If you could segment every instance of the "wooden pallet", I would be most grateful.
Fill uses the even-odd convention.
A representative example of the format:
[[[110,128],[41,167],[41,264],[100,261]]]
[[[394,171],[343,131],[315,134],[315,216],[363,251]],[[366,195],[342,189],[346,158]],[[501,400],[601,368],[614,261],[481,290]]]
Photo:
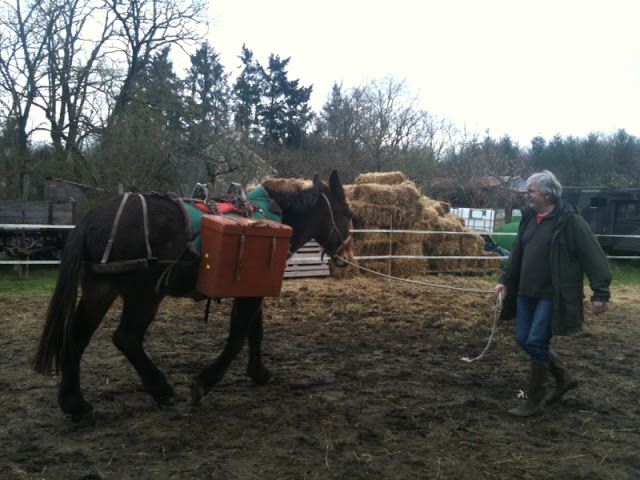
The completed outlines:
[[[325,256],[321,261],[322,249],[316,241],[312,240],[304,245],[288,260],[284,275],[285,278],[300,277],[327,276],[331,275],[328,263],[328,256]]]

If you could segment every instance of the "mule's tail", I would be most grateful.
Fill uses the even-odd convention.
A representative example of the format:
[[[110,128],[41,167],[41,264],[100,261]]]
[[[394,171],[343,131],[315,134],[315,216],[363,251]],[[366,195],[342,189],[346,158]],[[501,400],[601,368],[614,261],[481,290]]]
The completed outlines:
[[[35,356],[34,368],[36,372],[48,374],[52,373],[54,365],[56,374],[60,371],[65,354],[74,348],[73,341],[73,319],[76,311],[78,288],[82,265],[84,249],[84,228],[81,222],[68,236],[61,259],[56,286],[48,308],[46,319]]]

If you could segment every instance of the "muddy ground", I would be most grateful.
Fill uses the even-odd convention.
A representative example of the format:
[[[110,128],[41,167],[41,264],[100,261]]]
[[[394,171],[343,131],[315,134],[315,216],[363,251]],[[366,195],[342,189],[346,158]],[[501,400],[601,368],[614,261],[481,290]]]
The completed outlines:
[[[203,305],[186,300],[166,300],[147,336],[146,349],[169,378],[178,396],[173,407],[160,409],[142,390],[137,374],[109,340],[118,319],[118,306],[112,309],[87,350],[82,363],[84,392],[96,409],[91,418],[74,424],[59,411],[55,399],[58,378],[38,375],[30,369],[48,298],[18,299],[0,298],[0,479],[388,479],[392,478],[467,479],[625,479],[640,478],[640,431],[639,376],[640,287],[616,288],[609,313],[596,319],[588,315],[584,333],[555,342],[582,384],[558,405],[548,408],[544,415],[526,419],[511,418],[505,411],[518,404],[518,390],[525,388],[527,362],[514,345],[512,322],[499,323],[494,342],[485,357],[474,363],[464,363],[459,357],[475,357],[484,349],[494,320],[492,296],[426,288],[411,284],[361,277],[348,280],[322,279],[286,280],[281,298],[266,300],[264,358],[275,377],[267,386],[254,385],[245,374],[246,350],[236,360],[225,377],[197,407],[189,403],[189,380],[221,350],[226,334],[229,300],[216,307],[207,325],[202,322]],[[426,281],[490,290],[491,278],[430,277]]]

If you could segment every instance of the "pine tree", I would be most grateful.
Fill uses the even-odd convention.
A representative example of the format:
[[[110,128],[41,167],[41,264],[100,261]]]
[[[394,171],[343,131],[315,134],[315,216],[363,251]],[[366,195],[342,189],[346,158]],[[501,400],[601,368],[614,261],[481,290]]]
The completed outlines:
[[[188,102],[190,109],[191,123],[190,127],[199,131],[199,136],[204,136],[205,132],[210,132],[215,135],[225,132],[229,129],[230,95],[228,80],[228,75],[220,62],[219,55],[208,43],[204,43],[191,58],[191,62],[186,81],[188,93]]]
[[[239,57],[243,65],[242,70],[233,87],[233,94],[234,102],[233,106],[235,129],[244,132],[245,135],[252,136],[259,134],[259,128],[257,116],[258,108],[263,90],[263,70],[259,63],[253,58],[253,52],[243,45],[242,49],[242,53]]]
[[[279,145],[296,148],[300,147],[305,131],[312,118],[312,113],[308,104],[313,87],[299,87],[299,80],[289,80],[287,68],[291,58],[282,59],[277,55],[272,54],[269,58],[269,63],[264,75],[265,86],[264,93],[258,112],[264,131],[263,141],[268,144]]]

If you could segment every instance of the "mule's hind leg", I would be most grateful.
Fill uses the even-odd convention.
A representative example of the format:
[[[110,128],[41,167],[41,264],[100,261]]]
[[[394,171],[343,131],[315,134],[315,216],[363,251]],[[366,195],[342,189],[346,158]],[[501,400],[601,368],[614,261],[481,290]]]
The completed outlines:
[[[173,392],[164,375],[155,365],[147,355],[143,348],[144,336],[149,326],[155,318],[161,299],[157,297],[144,298],[133,294],[126,294],[123,299],[123,310],[119,326],[113,335],[113,341],[117,348],[121,351],[134,367],[140,376],[146,391],[160,404],[168,403],[169,399],[173,396]]]
[[[73,420],[79,420],[92,411],[93,407],[84,400],[80,386],[80,364],[81,358],[93,334],[100,324],[104,316],[118,294],[100,281],[84,280],[82,288],[82,296],[78,303],[73,319],[72,338],[62,363],[62,375],[58,392],[58,404],[64,412],[71,415]]]
[[[262,359],[263,322],[263,311],[262,302],[257,306],[257,311],[250,321],[248,328],[248,342],[249,350],[248,367],[247,374],[258,384],[266,384],[271,377],[271,373],[264,365]]]
[[[232,308],[229,335],[224,350],[209,367],[205,368],[201,373],[194,378],[191,385],[191,394],[193,403],[198,403],[204,395],[208,393],[214,385],[222,379],[231,362],[242,349],[249,330],[249,326],[260,309],[262,298],[235,298]]]

